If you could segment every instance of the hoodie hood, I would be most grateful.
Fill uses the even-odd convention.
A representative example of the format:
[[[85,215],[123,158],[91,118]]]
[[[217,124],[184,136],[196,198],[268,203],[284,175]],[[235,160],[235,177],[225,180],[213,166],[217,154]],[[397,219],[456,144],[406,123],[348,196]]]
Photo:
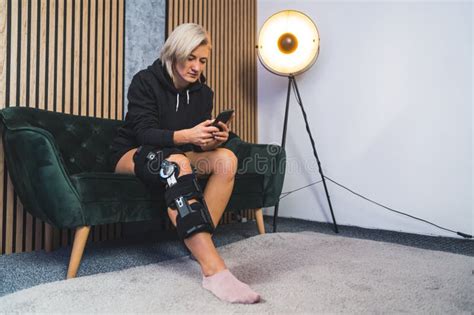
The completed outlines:
[[[190,92],[198,90],[202,88],[203,83],[207,80],[201,72],[200,79],[193,83],[192,83],[187,87],[181,91],[177,90],[174,85],[172,80],[161,60],[157,59],[152,65],[147,68],[155,75],[160,83],[168,90],[172,93],[176,95],[176,111],[178,111],[180,102],[180,95],[185,92],[188,106],[190,102]]]
[[[181,91],[177,90],[174,85],[171,78],[161,60],[157,59],[152,65],[147,68],[157,77],[157,78],[161,84],[174,94],[182,93],[185,91],[189,91],[191,92],[202,88],[202,84],[206,82],[206,79],[203,74],[200,75],[200,79],[195,82],[190,84],[188,87]]]

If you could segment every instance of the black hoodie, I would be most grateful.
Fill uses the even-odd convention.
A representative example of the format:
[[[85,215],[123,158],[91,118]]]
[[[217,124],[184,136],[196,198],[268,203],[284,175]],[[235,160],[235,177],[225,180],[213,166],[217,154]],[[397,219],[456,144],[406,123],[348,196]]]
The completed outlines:
[[[161,61],[157,59],[152,65],[136,74],[133,78],[128,91],[128,109],[124,126],[119,129],[117,137],[113,140],[112,149],[121,156],[130,149],[143,145],[151,145],[159,147],[177,147],[184,151],[191,151],[194,147],[190,144],[176,146],[173,141],[174,131],[191,128],[207,119],[211,118],[212,109],[213,91],[206,85],[204,76],[194,83],[190,84],[186,89],[179,91],[175,88],[170,77]]]

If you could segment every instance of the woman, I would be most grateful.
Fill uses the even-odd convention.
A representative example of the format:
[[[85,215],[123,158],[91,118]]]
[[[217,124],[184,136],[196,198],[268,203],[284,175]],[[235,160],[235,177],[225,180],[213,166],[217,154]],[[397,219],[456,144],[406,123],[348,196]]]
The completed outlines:
[[[202,27],[196,24],[182,24],[172,32],[162,48],[160,58],[146,69],[139,72],[134,76],[128,92],[129,104],[124,126],[120,129],[113,145],[115,153],[112,157],[112,163],[117,173],[134,174],[143,180],[138,165],[151,152],[165,152],[166,160],[176,163],[179,167],[179,177],[192,174],[192,164],[196,169],[196,173],[210,175],[204,194],[204,198],[214,227],[218,224],[232,192],[237,165],[237,160],[232,151],[218,147],[229,138],[229,130],[226,124],[219,122],[219,128],[212,126],[211,116],[213,92],[204,82],[203,71],[208,60],[211,47],[209,35]],[[203,274],[203,287],[210,291],[222,300],[235,303],[257,303],[261,298],[249,286],[241,282],[230,273],[215,247],[208,231],[202,231],[183,239],[185,244],[199,263]],[[177,210],[168,207],[168,214],[175,227],[178,214]],[[196,203],[196,199],[192,199],[189,203]]]

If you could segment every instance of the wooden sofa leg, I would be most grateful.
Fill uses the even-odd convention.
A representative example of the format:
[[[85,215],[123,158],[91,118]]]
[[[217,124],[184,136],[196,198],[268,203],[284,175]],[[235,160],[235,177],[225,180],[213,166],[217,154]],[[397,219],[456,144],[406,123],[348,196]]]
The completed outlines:
[[[84,226],[76,228],[76,229],[69,265],[67,273],[67,279],[75,278],[81,261],[84,250],[90,230],[91,226]]]
[[[263,213],[262,208],[260,208],[255,210],[255,214],[257,226],[259,234],[265,234],[265,230],[263,217]]]

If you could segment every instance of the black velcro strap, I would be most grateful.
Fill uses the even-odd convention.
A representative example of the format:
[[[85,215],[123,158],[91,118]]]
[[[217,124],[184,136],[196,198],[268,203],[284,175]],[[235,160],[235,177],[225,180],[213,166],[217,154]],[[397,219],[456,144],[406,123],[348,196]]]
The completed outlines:
[[[183,239],[187,238],[198,232],[207,232],[211,234],[214,232],[215,228],[211,217],[207,208],[200,203],[196,202],[190,205],[193,211],[187,215],[182,217],[178,214],[177,221],[177,231],[180,238]]]
[[[165,193],[165,198],[166,204],[170,207],[174,205],[174,200],[182,196],[189,200],[193,198],[202,198],[203,194],[195,178],[195,175],[191,173],[192,174],[187,174],[182,176],[177,179],[177,183],[171,187],[168,187]]]

